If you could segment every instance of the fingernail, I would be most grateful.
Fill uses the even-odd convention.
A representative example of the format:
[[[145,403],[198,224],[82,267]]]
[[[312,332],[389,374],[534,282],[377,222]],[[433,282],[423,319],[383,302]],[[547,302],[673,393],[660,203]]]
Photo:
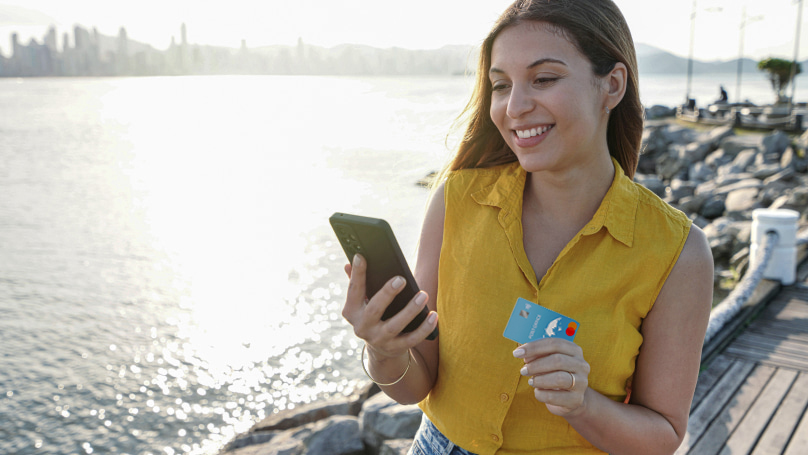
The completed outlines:
[[[432,313],[428,316],[427,320],[430,325],[434,325],[436,321],[437,317],[437,315],[436,313]]]
[[[355,254],[354,258],[353,259],[353,267],[356,267],[360,265],[361,263],[361,257],[359,254]]]
[[[415,302],[417,306],[421,306],[426,302],[427,298],[426,294],[424,292],[420,292],[416,297]]]
[[[403,286],[405,282],[404,278],[400,277],[397,277],[393,280],[392,285],[394,289],[398,289],[402,287]]]
[[[517,349],[513,351],[513,353],[514,357],[519,358],[523,357],[525,354],[525,350],[522,348],[517,348]]]
[[[529,377],[528,383],[532,388],[533,386],[533,377],[531,377],[530,379]]]
[[[520,371],[521,374],[523,375],[527,375],[528,373],[528,369],[525,365]]]

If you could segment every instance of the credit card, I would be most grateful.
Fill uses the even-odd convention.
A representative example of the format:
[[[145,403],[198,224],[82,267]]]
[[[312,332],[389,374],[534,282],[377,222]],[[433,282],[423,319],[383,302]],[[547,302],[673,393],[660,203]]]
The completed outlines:
[[[503,335],[508,338],[518,343],[523,344],[536,340],[546,338],[561,338],[572,341],[577,333],[579,326],[578,322],[568,317],[522,298],[518,298]]]

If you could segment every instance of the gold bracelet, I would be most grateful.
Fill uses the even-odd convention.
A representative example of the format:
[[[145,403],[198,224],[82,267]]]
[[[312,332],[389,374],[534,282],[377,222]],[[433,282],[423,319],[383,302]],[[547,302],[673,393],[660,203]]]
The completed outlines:
[[[412,357],[410,350],[408,348],[408,362],[407,366],[405,370],[399,378],[393,382],[389,383],[381,383],[376,381],[370,374],[365,364],[366,344],[363,347],[361,359],[362,368],[369,379],[376,384],[380,386],[391,386],[396,384],[400,382],[405,376],[409,370]]]

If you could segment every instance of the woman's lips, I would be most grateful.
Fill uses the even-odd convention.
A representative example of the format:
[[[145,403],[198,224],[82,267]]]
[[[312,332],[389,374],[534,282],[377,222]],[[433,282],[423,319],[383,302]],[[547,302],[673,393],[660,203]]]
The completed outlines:
[[[513,130],[515,135],[515,142],[518,147],[531,147],[536,145],[542,141],[549,133],[555,125],[548,125],[526,129],[517,129]]]
[[[515,130],[518,138],[525,139],[539,135],[543,134],[551,129],[555,125],[546,125],[541,127],[535,127],[530,129],[522,130]]]

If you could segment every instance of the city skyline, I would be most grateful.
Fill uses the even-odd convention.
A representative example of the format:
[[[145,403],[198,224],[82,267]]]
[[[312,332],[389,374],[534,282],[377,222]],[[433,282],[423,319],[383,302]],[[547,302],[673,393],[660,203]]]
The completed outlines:
[[[107,36],[95,29],[89,30],[81,26],[74,26],[72,32],[58,33],[55,27],[50,27],[46,35],[39,40],[31,38],[28,43],[20,42],[18,34],[13,33],[10,39],[12,52],[10,58],[0,56],[0,77],[98,77],[135,76],[252,74],[273,75],[457,75],[467,73],[474,49],[470,47],[451,46],[438,50],[381,49],[349,45],[328,49],[307,44],[300,40],[293,46],[279,45],[250,49],[244,41],[239,49],[189,43],[187,36],[187,26],[181,24],[179,41],[172,37],[170,46],[164,51],[130,39],[125,28],[120,29],[117,36]]]
[[[130,39],[125,28],[120,28],[117,36],[109,36],[77,25],[69,32],[60,33],[52,26],[41,39],[31,38],[28,43],[20,42],[18,34],[11,35],[11,57],[0,56],[0,77],[90,77],[188,75],[394,75],[436,75],[451,76],[473,73],[479,47],[455,45],[433,50],[384,49],[363,45],[343,45],[327,48],[307,43],[300,39],[294,46],[278,45],[249,48],[244,40],[239,49],[189,43],[186,24],[180,24],[179,40],[172,36],[170,46],[164,50]],[[638,68],[641,73],[662,74],[684,74],[690,66],[688,59],[640,42],[637,46]],[[738,67],[737,59],[709,62],[693,59],[694,73],[734,73]],[[746,57],[742,65],[745,71],[757,72],[757,61]]]
[[[22,43],[43,36],[52,24],[62,33],[76,25],[98,29],[101,34],[115,36],[125,26],[131,39],[148,44],[159,50],[168,49],[172,36],[178,40],[177,24],[186,23],[189,30],[188,41],[195,44],[239,48],[243,40],[252,48],[275,44],[294,45],[301,38],[307,43],[328,48],[343,44],[358,44],[381,48],[437,49],[446,45],[476,45],[485,35],[494,21],[511,0],[444,1],[410,0],[406,8],[365,0],[309,0],[304,14],[298,5],[288,1],[270,0],[258,3],[241,0],[231,0],[226,8],[205,3],[194,3],[187,0],[144,0],[136,5],[122,5],[92,0],[65,2],[54,0],[0,0],[0,38],[16,31]],[[797,5],[790,0],[770,0],[764,4],[734,0],[699,0],[696,8],[694,58],[706,61],[735,59],[739,56],[740,24],[744,24],[744,56],[757,59],[773,56],[789,59],[793,57]],[[657,47],[679,56],[688,56],[692,3],[655,0],[616,0],[631,27],[635,42]],[[803,61],[808,53],[808,33],[801,33],[799,59]],[[9,45],[0,40],[0,54],[9,56]]]

